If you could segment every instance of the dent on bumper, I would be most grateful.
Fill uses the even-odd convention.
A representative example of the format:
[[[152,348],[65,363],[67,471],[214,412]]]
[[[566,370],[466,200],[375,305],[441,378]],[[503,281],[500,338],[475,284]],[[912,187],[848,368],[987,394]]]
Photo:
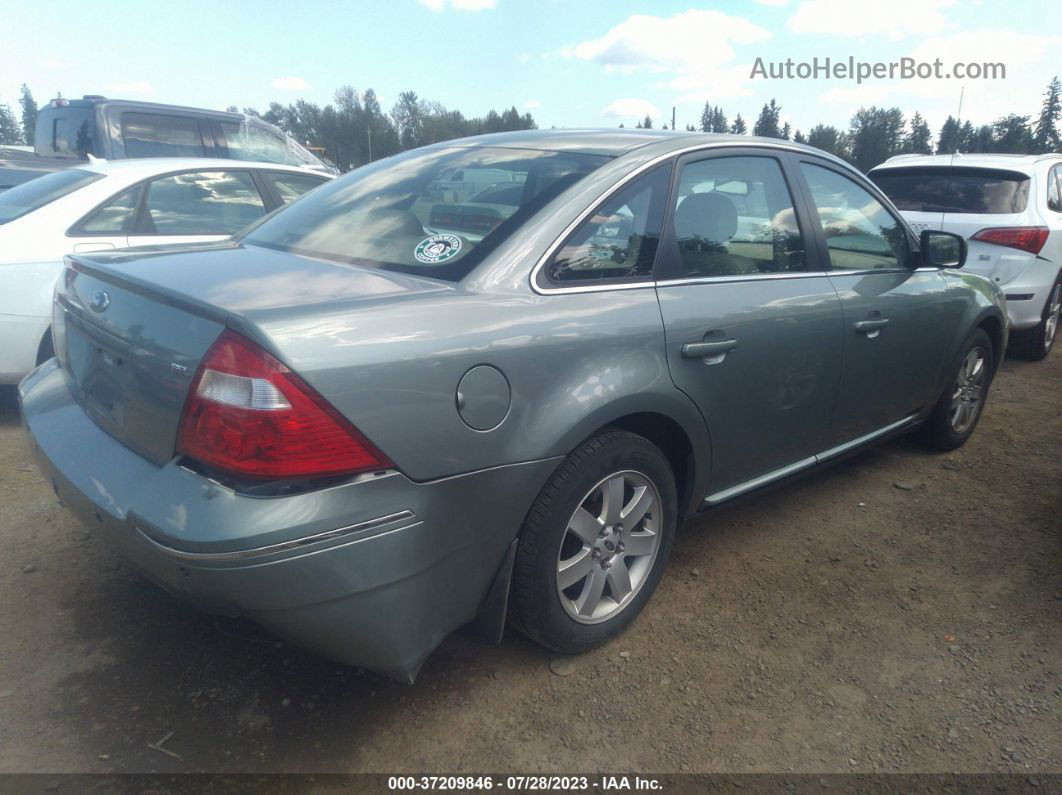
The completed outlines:
[[[245,615],[292,641],[339,661],[411,681],[430,652],[454,629],[473,620],[535,495],[558,461],[554,460],[509,465],[426,483],[415,483],[396,472],[294,496],[262,498],[237,494],[172,462],[158,468],[101,431],[73,401],[58,365],[51,361],[29,376],[20,387],[23,416],[41,469],[66,507],[160,586],[207,609]]]

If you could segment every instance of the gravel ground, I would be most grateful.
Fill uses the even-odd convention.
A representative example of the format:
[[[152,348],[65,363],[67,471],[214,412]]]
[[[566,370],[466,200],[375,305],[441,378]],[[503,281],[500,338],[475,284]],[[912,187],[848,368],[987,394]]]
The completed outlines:
[[[900,439],[824,471],[688,522],[678,538],[668,574],[638,622],[612,645],[574,659],[570,672],[513,631],[495,648],[455,635],[433,655],[414,687],[324,662],[245,623],[202,616],[144,581],[60,509],[30,461],[12,390],[0,393],[0,772],[487,771],[1030,772],[1062,772],[1062,563],[1059,510],[1062,505],[1062,351],[1044,363],[1004,362],[979,429],[965,449],[946,455],[928,453],[911,440]]]

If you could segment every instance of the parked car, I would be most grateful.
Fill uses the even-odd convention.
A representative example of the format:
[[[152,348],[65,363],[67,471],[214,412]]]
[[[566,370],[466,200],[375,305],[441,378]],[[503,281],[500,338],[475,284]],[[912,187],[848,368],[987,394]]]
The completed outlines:
[[[97,95],[87,95],[80,99],[55,99],[39,110],[32,154],[0,147],[0,191],[51,171],[67,168],[91,157],[110,160],[156,157],[213,157],[296,166],[333,175],[340,173],[334,166],[325,163],[281,130],[260,118],[244,114],[136,101],[110,99]]]
[[[1044,155],[975,154],[926,156],[900,155],[870,171],[870,177],[890,197],[914,229],[944,229],[967,237],[969,250],[966,270],[986,277],[1000,285],[1006,294],[1011,334],[1011,350],[1035,361],[1046,357],[1056,337],[1062,305],[1062,153]]]
[[[165,588],[210,609],[238,613],[337,660],[411,681],[429,653],[453,630],[468,623],[481,638],[499,639],[507,616],[527,635],[561,654],[585,651],[616,635],[636,617],[660,581],[680,519],[917,427],[938,448],[963,445],[977,424],[1007,335],[1002,294],[990,281],[963,272],[963,240],[939,230],[916,236],[873,184],[835,157],[785,140],[641,131],[531,131],[491,135],[413,150],[343,176],[227,242],[195,251],[72,255],[56,292],[55,357],[20,384],[21,407],[43,472],[65,505]],[[480,240],[432,228],[423,196],[443,170],[482,168],[527,174],[518,208]],[[759,212],[759,235],[739,238],[734,195],[765,197],[745,204],[744,213]]]
[[[137,246],[215,241],[225,238],[331,177],[293,167],[213,159],[165,159],[92,162],[43,176],[0,195],[0,384],[14,384],[53,353],[50,329],[54,286],[66,254]]]

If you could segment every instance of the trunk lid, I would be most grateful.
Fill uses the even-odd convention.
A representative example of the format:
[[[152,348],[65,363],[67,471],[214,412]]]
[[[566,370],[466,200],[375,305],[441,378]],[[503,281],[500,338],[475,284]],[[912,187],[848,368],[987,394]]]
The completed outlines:
[[[443,290],[448,288],[433,281],[328,262],[261,248],[228,244],[209,247],[69,256],[65,272],[57,287],[53,326],[57,355],[73,396],[100,428],[158,466],[173,458],[176,436],[187,394],[201,359],[224,328],[231,327],[253,339],[280,359],[284,359],[256,321],[283,313],[299,314],[319,304]]]

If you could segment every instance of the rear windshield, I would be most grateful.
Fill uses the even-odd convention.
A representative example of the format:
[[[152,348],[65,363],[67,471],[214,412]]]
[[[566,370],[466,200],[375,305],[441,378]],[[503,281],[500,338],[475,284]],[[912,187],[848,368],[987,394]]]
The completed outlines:
[[[92,122],[93,114],[92,107],[79,105],[58,107],[50,106],[39,111],[35,132],[35,152],[45,156],[85,160],[90,153],[94,153]]]
[[[416,150],[361,168],[318,189],[248,231],[242,242],[336,261],[454,281],[460,280],[494,248],[555,196],[609,160],[603,156],[561,152],[481,147],[469,148],[450,147]],[[502,184],[519,196],[494,191]]]
[[[0,194],[0,224],[6,223],[24,215],[77,190],[90,183],[102,178],[102,174],[81,169],[71,168],[44,175],[16,186]]]
[[[967,167],[941,166],[935,167],[890,168],[871,172],[870,177],[901,211],[977,214],[1010,214],[1023,212],[1027,205],[1029,189],[1029,177],[1018,172]]]

